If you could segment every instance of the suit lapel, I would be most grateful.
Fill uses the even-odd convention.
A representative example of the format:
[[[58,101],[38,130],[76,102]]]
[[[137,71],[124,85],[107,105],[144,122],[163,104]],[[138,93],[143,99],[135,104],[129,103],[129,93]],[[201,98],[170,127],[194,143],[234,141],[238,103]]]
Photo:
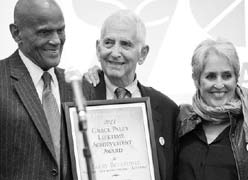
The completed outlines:
[[[156,97],[154,97],[154,93],[150,90],[150,88],[143,86],[139,83],[138,82],[138,86],[140,90],[142,97],[150,97],[150,101],[152,113],[152,119],[154,130],[155,139],[158,156],[159,158],[160,156],[159,162],[163,162],[162,166],[160,168],[165,167],[165,163],[163,147],[160,142],[160,138],[164,139],[164,119],[162,114],[160,113],[159,108],[159,102],[158,102]]]
[[[59,88],[61,105],[61,154],[60,158],[61,166],[61,173],[62,177],[65,177],[70,176],[70,165],[69,154],[68,156],[69,151],[68,147],[69,147],[67,140],[67,135],[66,125],[65,112],[62,106],[62,103],[66,102],[70,102],[73,101],[73,96],[71,86],[70,84],[65,82],[64,74],[64,70],[63,70],[59,68],[55,68],[55,73],[59,84]],[[69,178],[67,179],[73,179],[71,178],[67,177]]]
[[[42,106],[36,90],[33,83],[29,73],[21,59],[16,51],[12,58],[10,62],[10,71],[11,77],[15,79],[14,87],[16,91],[32,120],[35,126],[39,132],[41,136],[51,153],[55,160],[55,153],[53,144],[50,132]]]
[[[61,105],[64,102],[71,102],[73,99],[72,94],[73,96],[72,90],[70,84],[65,82],[64,74],[64,70],[59,68],[55,68],[55,73],[57,77],[59,85],[59,89],[60,95]]]
[[[153,94],[149,92],[148,88],[144,86],[138,82],[138,87],[140,90],[142,98],[143,97],[150,97],[151,106],[152,114],[152,118],[155,120],[154,123],[156,122],[159,123],[161,118],[162,118],[161,114],[158,112],[158,108],[159,106],[158,102],[153,99],[155,98],[152,98]],[[155,124],[154,125],[155,127]]]

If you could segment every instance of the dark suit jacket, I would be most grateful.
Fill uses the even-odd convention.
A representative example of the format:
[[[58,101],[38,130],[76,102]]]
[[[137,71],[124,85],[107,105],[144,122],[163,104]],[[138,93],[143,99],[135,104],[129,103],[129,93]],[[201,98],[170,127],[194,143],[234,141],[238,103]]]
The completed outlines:
[[[0,61],[0,147],[0,180],[53,180],[58,179],[57,170],[58,172],[58,166],[56,162],[55,153],[47,121],[39,98],[29,73],[16,51],[16,52],[6,59]],[[65,179],[71,180],[71,172],[68,153],[68,148],[66,136],[63,112],[61,108],[62,121],[61,126],[62,133],[61,138],[61,163],[63,164],[61,168],[63,172],[61,176]],[[62,69],[56,68],[55,73],[58,78],[61,102],[72,101],[72,92],[69,85],[65,83],[63,71]]]
[[[174,166],[174,151],[176,120],[179,110],[177,105],[165,95],[161,93],[150,87],[146,87],[138,83],[138,86],[140,90],[142,97],[150,97],[152,113],[153,122],[155,131],[155,137],[157,149],[158,158],[160,174],[161,180],[173,180]],[[83,79],[83,90],[86,100],[101,100],[106,99],[106,87],[103,72],[100,72],[100,83],[95,87],[88,83],[87,80]],[[163,145],[160,144],[159,139],[162,136],[165,140],[165,144]]]

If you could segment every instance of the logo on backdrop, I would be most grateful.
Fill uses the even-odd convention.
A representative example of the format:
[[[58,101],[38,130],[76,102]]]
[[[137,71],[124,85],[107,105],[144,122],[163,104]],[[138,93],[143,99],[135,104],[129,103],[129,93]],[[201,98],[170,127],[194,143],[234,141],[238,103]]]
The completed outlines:
[[[219,1],[213,0],[191,0],[191,5],[190,3],[192,13],[198,23],[210,36],[215,37],[221,37],[229,40],[234,43],[237,48],[243,49],[247,49],[246,45],[247,45],[246,28],[246,24],[247,20],[245,16],[246,9],[245,8],[245,0],[217,0]],[[239,78],[241,84],[247,86],[248,84],[248,63],[246,62],[241,63],[240,80]]]
[[[213,37],[221,37],[229,40],[235,44],[236,46],[243,47],[246,45],[245,28],[245,0],[206,0],[191,0],[190,3],[192,13],[199,25],[209,34]]]

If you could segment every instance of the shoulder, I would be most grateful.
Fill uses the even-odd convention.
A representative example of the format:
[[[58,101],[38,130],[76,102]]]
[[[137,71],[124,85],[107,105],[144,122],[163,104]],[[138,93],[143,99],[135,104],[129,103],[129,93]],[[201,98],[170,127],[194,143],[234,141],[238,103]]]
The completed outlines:
[[[83,76],[82,81],[83,89],[89,89],[87,88],[94,89],[94,86],[90,83],[89,83],[87,79]]]
[[[85,86],[89,88],[93,88],[94,89],[95,88],[85,77],[84,75],[82,79],[83,86]],[[97,86],[102,85],[100,84],[105,83],[104,80],[104,75],[102,70],[99,70],[98,72],[99,80],[100,80],[98,85],[97,83]]]
[[[6,74],[10,73],[11,65],[9,64],[17,64],[13,61],[16,61],[16,59],[20,58],[17,51],[15,52],[8,57],[4,59],[0,60],[0,71],[1,77],[5,75],[3,74],[5,74],[8,73]]]
[[[60,83],[65,83],[69,85],[69,83],[66,83],[65,80],[65,75],[64,74],[65,70],[61,68],[57,67],[55,67],[54,70],[55,73],[58,81]]]
[[[192,105],[188,104],[182,104],[178,107],[180,108],[180,112],[178,118],[180,121],[185,120],[183,119],[188,119],[194,115],[195,114],[193,109]]]
[[[0,67],[1,71],[2,69],[6,69],[8,65],[9,61],[9,59],[2,59],[4,60],[0,60]]]
[[[192,105],[187,104],[183,104],[178,107],[180,107],[180,111],[177,120],[177,132],[179,137],[180,137],[189,132],[193,130],[196,126],[198,124],[201,122],[201,118],[194,112]]]
[[[97,98],[95,98],[96,96],[96,87],[94,87],[91,83],[90,84],[84,76],[83,75],[82,82],[82,89],[84,96],[86,100],[92,100]]]
[[[15,52],[8,57],[0,60],[0,67],[2,67],[6,66],[9,62],[18,58],[19,58],[19,56],[17,52],[18,51]]]
[[[55,67],[54,69],[56,74],[63,76],[61,75],[65,76],[64,75],[65,70],[64,69],[59,67]]]
[[[144,86],[140,84],[141,89],[141,93],[147,96],[149,96],[152,102],[156,102],[158,104],[163,105],[168,108],[169,106],[169,108],[178,109],[178,105],[170,98],[168,96],[157,90],[152,87],[150,87]]]

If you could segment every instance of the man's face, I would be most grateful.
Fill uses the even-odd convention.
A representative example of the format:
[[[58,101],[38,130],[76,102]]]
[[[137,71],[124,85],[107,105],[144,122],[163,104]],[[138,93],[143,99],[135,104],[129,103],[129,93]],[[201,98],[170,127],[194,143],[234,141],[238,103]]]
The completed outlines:
[[[58,65],[60,61],[62,51],[65,40],[65,34],[64,30],[65,28],[63,15],[59,9],[55,8],[53,11],[49,11],[41,12],[37,9],[37,13],[34,13],[28,20],[24,22],[22,27],[19,28],[20,33],[19,34],[21,40],[19,43],[19,47],[24,54],[33,62],[44,70],[47,70]]]
[[[105,31],[102,35],[101,40],[97,42],[97,54],[103,70],[104,72],[110,80],[121,82],[122,86],[126,86],[131,83],[134,79],[137,62],[141,60],[141,46],[137,39],[136,30],[134,24],[130,23],[122,23],[113,21],[112,23],[108,23],[105,27]]]

